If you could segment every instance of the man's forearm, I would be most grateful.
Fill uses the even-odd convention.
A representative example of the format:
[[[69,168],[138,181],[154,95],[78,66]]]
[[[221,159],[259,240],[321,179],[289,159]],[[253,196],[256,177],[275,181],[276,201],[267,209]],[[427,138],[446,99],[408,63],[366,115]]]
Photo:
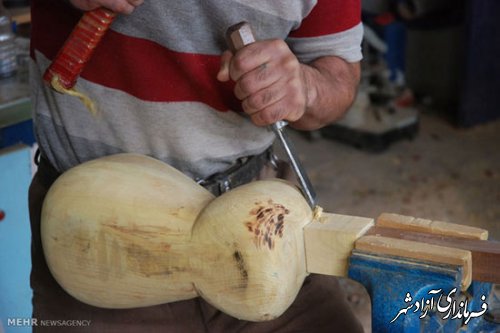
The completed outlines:
[[[291,127],[304,130],[311,130],[319,128],[329,124],[340,118],[348,109],[352,104],[355,98],[360,78],[360,63],[349,63],[338,57],[331,56],[321,58],[308,65],[302,65],[305,85],[306,89],[307,103],[306,112],[298,121],[290,123]]]

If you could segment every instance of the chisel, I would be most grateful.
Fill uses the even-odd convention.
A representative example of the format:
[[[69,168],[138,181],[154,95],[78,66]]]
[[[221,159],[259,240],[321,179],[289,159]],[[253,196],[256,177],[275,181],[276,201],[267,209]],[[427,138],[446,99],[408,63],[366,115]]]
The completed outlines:
[[[314,210],[317,205],[316,194],[308,177],[297,156],[297,154],[285,130],[287,123],[286,121],[279,121],[269,126],[273,132],[274,132],[284,149],[299,183],[303,194],[311,208]],[[248,45],[256,41],[253,31],[249,23],[245,22],[241,22],[228,28],[226,35],[226,39],[231,51],[235,52]]]

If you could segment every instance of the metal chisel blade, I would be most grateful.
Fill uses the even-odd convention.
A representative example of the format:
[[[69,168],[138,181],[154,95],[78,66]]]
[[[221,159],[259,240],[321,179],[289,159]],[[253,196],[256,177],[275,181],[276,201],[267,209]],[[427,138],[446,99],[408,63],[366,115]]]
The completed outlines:
[[[292,144],[292,143],[284,129],[287,124],[285,121],[279,121],[269,126],[275,134],[279,140],[283,148],[284,149],[299,183],[303,194],[310,207],[313,209],[316,207],[317,203],[316,194],[310,181],[304,169]]]

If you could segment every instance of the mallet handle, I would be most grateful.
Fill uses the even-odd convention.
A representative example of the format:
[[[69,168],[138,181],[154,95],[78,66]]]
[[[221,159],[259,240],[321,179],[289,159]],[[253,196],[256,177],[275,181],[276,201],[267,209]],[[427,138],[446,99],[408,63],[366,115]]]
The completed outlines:
[[[52,80],[56,75],[60,85],[67,89],[71,89],[75,84],[84,67],[91,57],[95,49],[110,26],[117,14],[105,8],[99,8],[94,10],[86,12],[79,21],[47,70],[46,70],[43,78],[47,83],[52,84]]]

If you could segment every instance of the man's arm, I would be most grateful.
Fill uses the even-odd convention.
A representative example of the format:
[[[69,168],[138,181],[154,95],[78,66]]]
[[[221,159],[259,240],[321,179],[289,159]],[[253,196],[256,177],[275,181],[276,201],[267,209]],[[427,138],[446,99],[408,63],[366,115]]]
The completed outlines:
[[[306,110],[301,118],[297,121],[290,124],[294,128],[306,130],[316,129],[329,124],[340,118],[354,102],[360,78],[360,66],[359,62],[353,63],[349,63],[338,57],[330,56],[321,58],[308,65],[302,65],[305,73],[305,83],[308,96],[307,101]]]
[[[329,56],[320,58],[309,64],[301,64],[283,40],[268,40],[253,43],[243,48],[233,55],[227,51],[222,55],[221,64],[221,69],[217,76],[220,81],[226,81],[230,78],[236,82],[234,93],[241,100],[243,109],[251,118],[256,125],[262,126],[269,125],[279,120],[288,120],[294,128],[308,130],[317,129],[334,121],[344,114],[354,100],[360,77],[360,63],[349,63],[336,56]]]

